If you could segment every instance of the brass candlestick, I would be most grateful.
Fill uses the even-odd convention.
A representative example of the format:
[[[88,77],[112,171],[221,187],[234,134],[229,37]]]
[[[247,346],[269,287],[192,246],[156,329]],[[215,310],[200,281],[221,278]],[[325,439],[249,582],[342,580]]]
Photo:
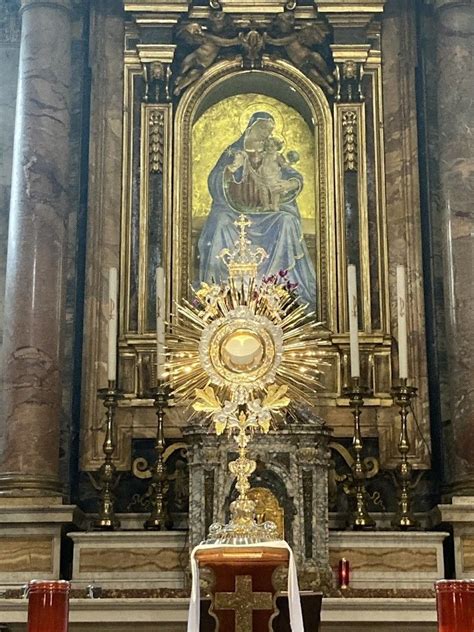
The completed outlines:
[[[99,397],[104,400],[103,404],[106,409],[105,436],[103,445],[104,461],[99,470],[98,483],[92,479],[94,486],[100,493],[100,505],[97,519],[92,524],[92,529],[103,530],[112,530],[120,528],[120,522],[115,514],[113,491],[119,481],[116,477],[116,468],[113,462],[113,455],[115,451],[116,443],[115,412],[121,395],[116,386],[115,381],[109,381],[108,387],[98,391]]]
[[[153,392],[157,418],[157,434],[155,446],[155,452],[156,456],[155,463],[152,469],[152,475],[149,490],[149,494],[152,507],[151,514],[144,524],[145,529],[152,530],[164,530],[168,528],[170,524],[166,503],[166,491],[165,487],[166,481],[166,471],[163,459],[163,453],[165,449],[164,434],[164,425],[165,409],[167,408],[170,395],[170,387],[160,380],[158,386]]]
[[[355,497],[355,508],[351,520],[351,525],[354,530],[370,529],[375,527],[375,522],[368,512],[366,506],[366,489],[367,469],[362,459],[363,444],[360,421],[361,410],[364,404],[364,396],[370,395],[370,390],[360,385],[359,378],[353,378],[352,384],[352,388],[347,388],[344,392],[349,398],[351,408],[354,419],[354,423],[353,448],[355,457],[352,466],[352,484],[353,488],[352,492]]]
[[[398,450],[400,454],[400,463],[397,469],[398,479],[400,486],[400,496],[398,510],[392,523],[393,526],[404,530],[417,528],[419,523],[413,516],[411,512],[411,491],[413,487],[411,483],[412,467],[408,460],[408,455],[410,448],[407,419],[411,401],[416,396],[417,388],[408,386],[406,378],[401,378],[399,386],[393,388],[392,391],[395,401],[399,405],[401,422]]]

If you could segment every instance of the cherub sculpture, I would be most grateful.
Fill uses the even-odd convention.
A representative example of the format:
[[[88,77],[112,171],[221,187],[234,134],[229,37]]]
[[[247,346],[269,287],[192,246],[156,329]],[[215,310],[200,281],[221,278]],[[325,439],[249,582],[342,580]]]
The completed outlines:
[[[223,47],[239,46],[240,40],[233,32],[233,26],[230,17],[222,12],[215,12],[211,14],[208,23],[208,30],[204,30],[199,23],[186,23],[178,30],[178,38],[186,44],[196,49],[190,53],[182,60],[178,77],[175,83],[174,94],[178,97],[184,89],[193,83],[214,63]]]
[[[311,48],[315,46],[321,45],[325,38],[317,25],[313,24],[305,27],[300,30],[295,30],[295,21],[294,14],[290,12],[284,12],[276,17],[273,23],[273,36],[267,34],[265,38],[266,42],[276,47],[284,47],[289,58],[293,64],[317,84],[330,94],[334,94],[334,79],[323,57]]]

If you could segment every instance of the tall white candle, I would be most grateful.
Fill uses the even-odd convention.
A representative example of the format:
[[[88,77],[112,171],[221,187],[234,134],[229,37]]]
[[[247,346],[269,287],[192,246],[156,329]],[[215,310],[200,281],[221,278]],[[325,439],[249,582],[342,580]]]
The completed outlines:
[[[408,378],[408,365],[407,342],[406,298],[406,280],[405,267],[401,265],[398,265],[396,270],[397,288],[397,308],[398,330],[398,342],[399,364],[399,378],[404,379]]]
[[[164,270],[161,266],[156,269],[156,319],[157,323],[156,327],[157,331],[157,376],[160,381],[166,377],[165,360],[166,362],[165,349],[165,283]]]
[[[115,381],[117,374],[117,343],[118,321],[117,303],[118,293],[118,275],[117,268],[114,267],[109,269],[109,280],[108,323],[108,354],[107,371],[108,381]]]
[[[358,303],[357,288],[356,269],[355,265],[350,264],[347,269],[348,291],[348,304],[349,320],[350,342],[350,354],[351,376],[353,378],[360,378],[360,372],[359,350],[358,333]]]

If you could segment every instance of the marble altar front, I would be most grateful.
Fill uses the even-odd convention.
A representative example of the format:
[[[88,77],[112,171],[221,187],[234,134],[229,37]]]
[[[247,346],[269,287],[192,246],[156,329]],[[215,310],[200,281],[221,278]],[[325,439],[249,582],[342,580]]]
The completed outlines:
[[[294,551],[302,588],[320,588],[332,584],[329,566],[328,473],[331,456],[328,447],[330,432],[319,417],[310,423],[289,424],[276,432],[255,436],[252,443],[252,458],[257,459],[257,468],[251,479],[252,488],[267,489],[276,498],[284,512],[284,537]],[[229,507],[234,495],[233,478],[227,469],[228,462],[236,458],[235,445],[231,440],[224,440],[209,433],[200,426],[191,426],[185,433],[189,446],[190,487],[189,532],[190,545],[194,546],[206,538],[209,527],[214,522],[227,523]]]

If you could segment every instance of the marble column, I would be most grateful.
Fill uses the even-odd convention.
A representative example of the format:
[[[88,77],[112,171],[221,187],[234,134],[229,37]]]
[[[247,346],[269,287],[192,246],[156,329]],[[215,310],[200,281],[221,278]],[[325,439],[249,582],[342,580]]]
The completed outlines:
[[[0,422],[1,455],[0,462],[0,494],[5,495],[32,495],[43,496],[60,494],[61,486],[58,473],[61,402],[61,355],[62,347],[66,229],[68,213],[68,178],[70,117],[71,45],[70,0],[21,0],[22,24],[14,148],[5,300],[3,366],[4,412]]]
[[[437,27],[437,58],[439,153],[439,175],[440,183],[438,217],[442,233],[443,253],[444,296],[447,324],[449,387],[452,432],[451,461],[448,477],[451,491],[460,495],[474,493],[474,63],[474,0],[435,0]]]

